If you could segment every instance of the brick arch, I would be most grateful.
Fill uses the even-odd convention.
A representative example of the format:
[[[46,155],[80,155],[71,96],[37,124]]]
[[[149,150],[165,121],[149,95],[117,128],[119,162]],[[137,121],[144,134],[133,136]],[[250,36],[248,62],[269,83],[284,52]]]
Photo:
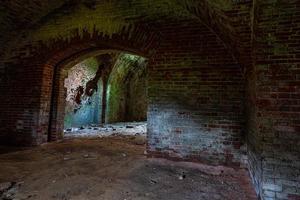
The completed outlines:
[[[51,94],[48,93],[48,97],[50,94],[51,104],[50,102],[49,124],[48,141],[55,141],[63,137],[62,133],[63,131],[64,114],[65,102],[65,96],[64,81],[67,76],[67,71],[72,67],[78,63],[86,59],[87,58],[97,56],[106,53],[114,53],[125,52],[140,55],[142,55],[138,53],[140,52],[119,50],[107,48],[100,49],[92,49],[88,49],[81,52],[73,55],[56,65],[52,67],[53,73],[52,80],[48,80],[53,82]]]
[[[135,29],[130,38],[125,34],[114,35],[110,38],[103,36],[102,34],[96,33],[92,35],[86,34],[82,37],[76,37],[67,43],[58,41],[54,42],[51,46],[46,47],[38,55],[46,58],[42,65],[42,82],[40,90],[41,92],[39,102],[39,119],[36,132],[37,134],[34,138],[33,144],[40,144],[49,141],[55,141],[62,138],[63,126],[65,93],[64,88],[64,81],[67,69],[89,57],[96,56],[106,52],[125,52],[146,57],[151,57],[151,56],[159,44],[159,35],[153,32],[145,31],[141,29]],[[51,126],[48,125],[50,121]]]
[[[46,45],[41,43],[40,49],[46,49],[48,58],[45,63],[50,65],[57,64],[57,62],[84,51],[88,52],[93,51],[104,49],[113,49],[123,51],[134,52],[135,54],[144,55],[144,56],[152,53],[153,49],[155,49],[159,43],[160,39],[160,34],[146,25],[136,24],[135,26],[131,26],[128,30],[123,30],[116,34],[114,34],[110,37],[100,32],[94,31],[94,33],[92,34],[85,32],[79,35],[79,33],[69,40],[56,40],[50,41],[50,45]]]
[[[5,97],[13,96],[21,99],[17,100],[13,99],[12,102],[4,104],[10,107],[6,110],[13,110],[15,114],[11,118],[13,120],[3,120],[9,124],[3,127],[3,130],[14,133],[13,140],[18,139],[18,143],[25,144],[39,144],[46,141],[45,135],[48,133],[48,128],[50,107],[50,103],[53,76],[55,67],[69,59],[79,57],[103,49],[111,49],[130,52],[148,57],[153,53],[153,49],[156,49],[160,42],[160,35],[145,24],[137,24],[122,30],[118,33],[114,34],[109,37],[100,32],[86,32],[75,35],[70,40],[65,40],[58,38],[54,40],[47,41],[47,44],[42,42],[37,46],[34,41],[23,40],[29,43],[19,44],[21,50],[14,51],[21,54],[15,56],[12,52],[13,59],[16,59],[17,63],[7,64],[9,68],[13,68],[11,73],[17,70],[18,88],[8,92],[0,99],[6,99]],[[1,87],[8,88],[12,84],[14,84],[14,80],[3,83]],[[19,123],[20,130],[13,132],[16,126],[13,122]],[[20,86],[19,82],[26,82],[26,86]],[[209,30],[213,35],[216,31]],[[24,71],[28,77],[23,77]],[[199,25],[199,19],[196,24]],[[80,30],[74,30],[76,33]],[[30,57],[26,57],[28,53]],[[0,117],[5,118],[5,116]]]
[[[236,35],[236,31],[233,27],[227,28],[228,20],[225,21],[222,15],[210,4],[208,0],[199,1],[197,0],[169,0],[164,3],[169,3],[171,6],[176,4],[181,5],[183,9],[190,13],[191,16],[195,16],[199,18],[201,22],[202,22],[223,41],[225,46],[236,55],[238,56],[238,51],[235,49],[237,45],[235,41],[237,39]],[[25,5],[26,9],[25,13],[22,12],[23,17],[21,17],[17,14],[19,10],[24,7],[16,8],[15,9],[14,5],[21,4],[19,0],[14,0],[5,2],[3,5],[8,8],[7,16],[5,15],[7,21],[12,20],[8,16],[12,15],[14,20],[13,26],[18,23],[23,24],[24,28],[37,26],[45,21],[45,16],[54,16],[55,13],[63,11],[70,3],[65,0],[60,2],[60,4],[54,3],[37,5],[29,2]],[[13,30],[9,24],[4,24],[3,34],[1,34],[5,36],[5,30]],[[18,31],[17,33],[13,33],[15,38],[20,35]],[[42,12],[46,10],[49,12],[43,14]],[[75,5],[80,2],[75,2],[74,5]],[[31,11],[34,13],[32,17]]]

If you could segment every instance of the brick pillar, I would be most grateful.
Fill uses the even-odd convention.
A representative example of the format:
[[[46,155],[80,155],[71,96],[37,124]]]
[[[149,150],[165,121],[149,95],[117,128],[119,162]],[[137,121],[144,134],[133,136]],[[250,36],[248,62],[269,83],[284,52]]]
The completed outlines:
[[[64,122],[65,108],[66,90],[64,87],[64,81],[67,76],[67,71],[62,69],[55,69],[55,74],[53,78],[53,86],[51,102],[51,113],[50,122],[49,135],[48,140],[51,141],[55,141],[63,138]]]
[[[250,170],[254,175],[256,184],[263,200],[276,199],[300,199],[300,134],[300,53],[299,49],[300,41],[300,23],[299,2],[295,1],[273,1],[261,0],[256,2],[254,30],[254,44],[253,48],[254,60],[252,82],[253,90],[253,111],[251,115],[251,127],[249,138],[251,142],[252,154],[248,157],[252,167]]]

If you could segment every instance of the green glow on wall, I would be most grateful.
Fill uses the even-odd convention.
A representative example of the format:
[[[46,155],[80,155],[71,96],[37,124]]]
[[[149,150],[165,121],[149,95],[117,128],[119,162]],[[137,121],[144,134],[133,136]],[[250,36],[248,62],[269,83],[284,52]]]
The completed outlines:
[[[125,121],[128,116],[128,107],[133,105],[128,105],[128,101],[129,83],[131,79],[132,74],[135,74],[139,72],[138,67],[145,62],[145,58],[139,56],[128,54],[121,54],[118,59],[111,73],[108,81],[107,98],[106,123]],[[136,85],[140,83],[138,83],[132,83]]]

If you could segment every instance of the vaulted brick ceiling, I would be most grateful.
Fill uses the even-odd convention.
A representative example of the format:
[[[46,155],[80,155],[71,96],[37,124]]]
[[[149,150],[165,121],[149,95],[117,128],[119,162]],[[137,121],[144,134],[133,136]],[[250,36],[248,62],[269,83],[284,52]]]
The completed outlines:
[[[92,1],[82,0],[2,0],[0,6],[0,26],[8,28],[20,28],[28,26],[33,24],[37,22],[50,13],[55,12],[59,8],[67,7],[69,5],[75,5],[80,3],[84,3],[87,5],[93,6],[93,2],[97,4],[107,0],[96,0]],[[120,1],[119,5],[125,4],[135,6],[137,5],[136,2],[140,2],[139,4],[149,5],[152,4],[154,8],[158,8],[164,5],[168,5],[173,6],[177,3],[179,6],[180,1],[172,0],[166,0],[142,1],[138,1],[130,0],[128,1],[122,1],[126,3],[123,3]],[[232,0],[211,0],[207,2],[213,7],[219,10],[223,10],[224,11],[232,8]],[[181,2],[185,2],[191,5],[196,4],[197,1],[181,1]]]
[[[69,9],[81,3],[89,2],[84,0],[2,0],[0,7],[0,21],[1,31],[5,31],[16,29],[21,29],[33,25],[37,23],[45,17],[46,17],[60,11],[63,12],[68,12]],[[152,3],[153,7],[159,7],[166,2],[160,1],[156,1],[158,2]],[[116,5],[128,4],[127,6],[132,4],[128,3],[133,1],[129,1],[125,3],[120,2]],[[135,4],[131,7],[137,7],[143,4],[139,3],[140,5]],[[98,4],[102,2],[99,0],[94,2]],[[151,5],[145,1],[144,5]]]
[[[232,12],[236,12],[236,9],[246,9],[244,8],[234,8],[233,0],[205,0],[201,1],[197,0],[131,0],[125,1],[109,0],[2,0],[0,6],[0,32],[1,36],[0,43],[3,46],[7,42],[22,34],[26,33],[26,30],[31,30],[44,25],[54,24],[61,19],[76,24],[81,24],[75,20],[83,17],[82,23],[88,23],[90,19],[94,19],[98,16],[109,16],[115,20],[121,20],[125,23],[145,23],[152,22],[159,23],[169,20],[195,19],[196,18],[204,24],[212,29],[219,37],[230,45],[234,39],[233,38],[238,31],[234,29],[240,23],[245,23],[236,19]],[[99,7],[104,4],[111,7],[104,10]],[[86,12],[95,13],[84,19]],[[69,24],[65,27],[71,29],[75,27]]]

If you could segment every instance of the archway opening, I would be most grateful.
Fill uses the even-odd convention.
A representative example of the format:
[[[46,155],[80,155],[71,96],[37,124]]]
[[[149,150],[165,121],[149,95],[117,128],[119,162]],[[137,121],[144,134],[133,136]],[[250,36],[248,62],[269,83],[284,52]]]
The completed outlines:
[[[141,140],[144,145],[145,141],[147,126],[147,72],[146,68],[147,64],[147,59],[143,57],[123,52],[116,52],[112,53],[107,53],[87,58],[68,69],[64,81],[65,103],[63,123],[64,129],[64,137],[68,138],[73,137],[102,137],[116,135],[122,135],[138,136],[142,138]]]

